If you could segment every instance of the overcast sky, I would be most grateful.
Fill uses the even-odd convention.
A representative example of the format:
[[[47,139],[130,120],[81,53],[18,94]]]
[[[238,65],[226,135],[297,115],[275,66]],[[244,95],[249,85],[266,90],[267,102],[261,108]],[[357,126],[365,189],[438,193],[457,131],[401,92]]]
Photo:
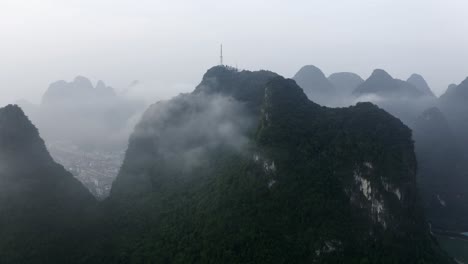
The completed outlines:
[[[22,98],[37,102],[50,83],[60,79],[71,80],[77,75],[87,76],[94,82],[100,79],[122,91],[135,79],[142,83],[133,94],[147,94],[147,98],[161,99],[192,90],[207,69],[219,62],[219,44],[224,43],[225,62],[248,70],[269,69],[290,78],[304,64],[315,64],[328,75],[340,71],[354,71],[366,79],[374,68],[383,68],[395,77],[406,79],[413,71],[422,74],[437,94],[442,93],[448,84],[461,82],[468,74],[468,24],[466,20],[468,1],[464,0],[240,0],[233,1],[213,0],[166,0],[0,0],[0,105]]]

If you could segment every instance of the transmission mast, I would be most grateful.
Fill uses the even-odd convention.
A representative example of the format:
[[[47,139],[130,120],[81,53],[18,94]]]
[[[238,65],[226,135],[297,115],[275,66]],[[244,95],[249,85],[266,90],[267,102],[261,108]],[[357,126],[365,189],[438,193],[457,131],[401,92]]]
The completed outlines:
[[[223,66],[224,65],[223,62],[223,47],[221,43],[220,50],[220,65]]]

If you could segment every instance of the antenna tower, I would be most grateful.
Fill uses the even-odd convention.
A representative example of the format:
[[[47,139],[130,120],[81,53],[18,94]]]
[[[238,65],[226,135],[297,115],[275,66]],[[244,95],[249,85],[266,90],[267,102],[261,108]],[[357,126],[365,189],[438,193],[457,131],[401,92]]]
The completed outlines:
[[[223,62],[223,47],[221,43],[220,52],[220,65],[224,65]]]

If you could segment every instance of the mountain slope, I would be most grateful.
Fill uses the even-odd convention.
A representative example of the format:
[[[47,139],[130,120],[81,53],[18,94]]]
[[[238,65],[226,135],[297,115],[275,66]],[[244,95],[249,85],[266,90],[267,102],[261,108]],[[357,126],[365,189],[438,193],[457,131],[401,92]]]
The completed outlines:
[[[210,263],[450,263],[430,235],[418,202],[415,182],[416,164],[410,130],[397,119],[371,104],[365,103],[349,108],[335,109],[324,108],[310,101],[296,83],[269,72],[237,72],[221,66],[209,70],[193,94],[181,95],[172,100],[155,104],[146,113],[131,138],[125,160],[106,206],[108,214],[107,226],[112,232],[101,234],[112,239],[101,240],[91,246],[94,250],[88,258],[96,263],[103,262]],[[110,250],[103,254],[100,249]]]
[[[77,246],[82,239],[79,233],[78,224],[83,217],[87,208],[94,205],[95,201],[91,194],[69,173],[64,168],[53,161],[37,131],[19,107],[10,105],[0,109],[0,253],[0,263],[56,263],[69,261],[74,252],[73,248]]]

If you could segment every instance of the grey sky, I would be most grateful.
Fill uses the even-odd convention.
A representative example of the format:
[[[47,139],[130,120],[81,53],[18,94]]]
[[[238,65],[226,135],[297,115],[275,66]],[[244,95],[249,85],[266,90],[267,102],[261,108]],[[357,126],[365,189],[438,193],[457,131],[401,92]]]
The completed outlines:
[[[100,78],[115,88],[123,90],[132,80],[139,80],[142,84],[134,93],[156,100],[192,90],[206,69],[218,63],[219,44],[223,42],[225,49],[225,63],[248,69],[269,69],[290,78],[302,65],[313,64],[321,68],[327,75],[340,71],[354,71],[366,79],[374,68],[384,68],[395,77],[406,79],[413,72],[423,74],[436,94],[440,94],[449,83],[462,81],[468,74],[468,24],[465,20],[468,9],[468,0],[348,0],[240,0],[232,1],[210,0],[167,0],[0,0],[0,105],[22,98],[37,102],[49,83],[61,79],[70,80],[77,75],[89,76],[95,83]]]

